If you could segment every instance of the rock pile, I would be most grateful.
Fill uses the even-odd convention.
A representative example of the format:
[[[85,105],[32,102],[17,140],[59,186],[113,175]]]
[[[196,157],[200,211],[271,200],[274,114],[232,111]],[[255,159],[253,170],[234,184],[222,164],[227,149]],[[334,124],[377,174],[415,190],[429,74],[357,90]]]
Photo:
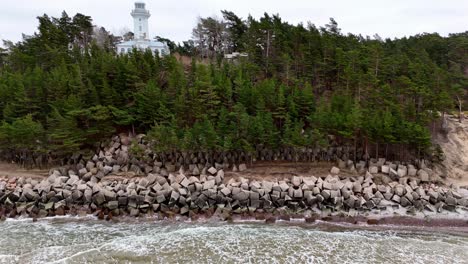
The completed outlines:
[[[426,210],[434,212],[445,210],[455,211],[459,208],[468,208],[468,190],[442,187],[422,182],[419,178],[400,177],[398,181],[390,180],[386,182],[377,179],[369,172],[366,176],[341,178],[337,175],[324,177],[301,177],[295,176],[289,179],[269,181],[262,181],[243,179],[224,179],[224,169],[210,167],[200,173],[199,177],[186,175],[181,169],[178,173],[150,173],[145,177],[110,181],[105,178],[101,182],[88,181],[71,171],[66,176],[56,169],[47,179],[40,181],[28,179],[0,179],[0,215],[13,217],[17,215],[40,217],[60,215],[78,210],[84,210],[88,213],[99,212],[100,217],[130,214],[134,216],[150,212],[156,212],[167,215],[181,215],[192,216],[200,213],[211,212],[228,219],[232,214],[238,214],[260,212],[277,213],[286,212],[299,212],[306,209],[321,210],[385,210],[389,207],[402,207],[413,210]]]
[[[213,167],[217,170],[243,171],[247,169],[246,163],[253,162],[258,160],[271,161],[279,160],[288,161],[337,161],[338,167],[331,172],[335,175],[342,169],[346,169],[363,175],[368,170],[372,173],[382,173],[387,174],[394,180],[407,176],[418,176],[424,181],[434,180],[433,173],[426,165],[427,161],[416,161],[415,165],[398,162],[390,162],[383,159],[354,162],[348,158],[355,152],[351,147],[305,148],[297,149],[285,148],[273,151],[260,147],[253,153],[246,153],[241,151],[211,152],[182,152],[156,153],[152,150],[151,143],[147,141],[145,135],[141,135],[131,138],[123,135],[113,137],[109,144],[101,146],[100,150],[88,160],[80,156],[72,158],[73,166],[66,167],[60,169],[60,175],[78,175],[80,180],[98,182],[106,175],[124,173],[128,176],[155,174],[160,174],[166,177],[170,174],[182,169],[187,176],[199,176],[206,173],[209,168]]]
[[[149,212],[156,212],[167,215],[177,214],[191,216],[201,213],[211,212],[220,215],[225,219],[234,214],[261,212],[273,213],[296,212],[303,210],[329,210],[334,211],[367,210],[405,207],[409,209],[437,212],[444,210],[455,210],[468,207],[467,190],[440,187],[433,184],[435,176],[423,160],[413,164],[388,161],[384,159],[354,162],[348,159],[353,150],[346,147],[333,147],[325,149],[304,149],[300,150],[284,149],[275,152],[260,148],[253,154],[238,152],[185,152],[155,153],[143,135],[131,138],[122,135],[113,137],[110,143],[89,159],[78,156],[72,158],[74,165],[51,170],[48,178],[40,181],[31,179],[0,179],[0,217],[21,215],[40,217],[83,211],[87,213],[99,212],[100,216],[129,214],[133,216]],[[260,181],[241,178],[224,180],[225,170],[242,171],[247,170],[246,161],[277,159],[295,161],[336,160],[339,167],[333,167],[327,177],[297,177],[272,181],[266,180]],[[342,170],[359,173],[366,176],[352,177],[342,177]],[[116,175],[125,174],[125,179],[113,180],[119,177],[104,177],[111,174]],[[373,178],[378,174],[378,180]]]
[[[160,174],[166,177],[180,169],[184,170],[188,176],[199,176],[202,174],[206,174],[208,169],[231,169],[234,171],[241,171],[246,170],[245,162],[251,158],[243,152],[224,152],[220,153],[196,152],[186,152],[154,153],[151,149],[151,144],[145,140],[145,135],[138,135],[137,137],[131,138],[122,135],[113,137],[111,142],[107,146],[103,146],[94,156],[87,160],[82,157],[74,160],[73,166],[60,168],[60,175],[67,175],[74,174],[78,175],[81,180],[88,181],[99,182],[105,175],[124,173],[126,176],[145,175],[152,173]]]
[[[382,158],[377,161],[372,158],[367,165],[364,161],[362,161],[356,164],[349,160],[346,162],[338,159],[338,167],[333,167],[330,171],[331,175],[336,175],[340,173],[341,169],[347,169],[348,171],[355,172],[359,174],[364,174],[366,173],[375,174],[379,173],[385,176],[383,178],[386,184],[392,181],[397,181],[401,178],[408,177],[412,178],[417,177],[421,183],[439,182],[441,179],[432,169],[425,165],[423,161],[421,161],[416,165],[405,163],[387,161]]]

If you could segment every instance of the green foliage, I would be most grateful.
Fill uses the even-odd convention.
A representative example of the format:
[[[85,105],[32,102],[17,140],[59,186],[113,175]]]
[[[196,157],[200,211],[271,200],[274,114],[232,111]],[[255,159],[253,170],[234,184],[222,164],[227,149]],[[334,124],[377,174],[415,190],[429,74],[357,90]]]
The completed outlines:
[[[113,122],[117,125],[127,126],[133,124],[135,121],[134,116],[129,113],[128,111],[122,109],[116,108],[118,107],[109,106],[109,108],[112,114],[113,118],[112,117]]]
[[[80,149],[81,145],[86,141],[82,132],[78,127],[77,121],[68,115],[64,115],[60,113],[57,109],[53,109],[48,120],[49,131],[48,132],[48,140],[50,143],[49,149],[59,155],[67,155],[72,154]]]
[[[27,115],[20,118],[15,119],[12,123],[3,122],[0,127],[0,148],[8,148],[20,150],[30,150],[28,151],[38,150],[38,148],[43,146],[44,142],[44,129],[41,124],[33,120],[31,115]]]
[[[117,131],[146,132],[157,152],[183,151],[242,150],[252,153],[259,145],[270,149],[326,146],[330,135],[345,143],[352,143],[359,147],[367,147],[367,143],[417,150],[421,156],[432,147],[428,127],[443,113],[466,105],[468,81],[466,74],[468,33],[460,33],[443,37],[436,34],[425,34],[394,40],[342,34],[335,19],[320,29],[312,25],[293,25],[284,21],[277,15],[264,14],[261,18],[241,18],[229,11],[222,11],[224,19],[202,18],[195,31],[195,40],[176,47],[170,40],[158,38],[171,44],[171,50],[194,55],[190,64],[175,56],[159,56],[149,51],[137,51],[118,57],[109,46],[110,38],[105,39],[106,45],[100,45],[92,30],[92,18],[81,14],[70,17],[64,12],[60,18],[40,16],[37,33],[15,44],[6,41],[7,50],[0,48],[0,139],[2,147],[34,150],[37,144],[58,155],[67,155],[82,149],[91,148]],[[234,51],[245,52],[248,56],[229,61],[222,60],[223,55]],[[201,63],[196,60],[199,56],[205,60]],[[136,144],[134,153],[141,153]]]
[[[146,87],[136,92],[134,96],[135,100],[135,105],[133,106],[134,114],[136,121],[142,125],[147,127],[155,123],[160,123],[170,119],[171,113],[166,105],[167,100],[164,93],[159,89],[154,81],[149,81]]]
[[[57,109],[54,109],[50,116],[48,121],[50,146],[51,150],[63,155],[73,153],[85,146],[92,147],[97,143],[110,137],[115,131],[113,124],[113,118],[111,110],[106,107],[98,105],[93,107],[77,110],[72,110],[61,114]]]
[[[148,139],[154,143],[152,145],[154,150],[157,152],[168,152],[177,150],[180,144],[176,128],[173,123],[169,125],[154,124],[148,132]]]
[[[143,146],[135,141],[132,141],[131,146],[130,144],[129,152],[131,156],[135,158],[140,160],[145,158],[145,151]],[[159,149],[158,151],[160,151]]]

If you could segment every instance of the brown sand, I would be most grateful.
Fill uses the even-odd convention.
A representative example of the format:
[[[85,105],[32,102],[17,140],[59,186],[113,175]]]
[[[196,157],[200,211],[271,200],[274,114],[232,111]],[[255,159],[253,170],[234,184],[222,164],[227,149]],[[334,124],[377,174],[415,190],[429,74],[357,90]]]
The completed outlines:
[[[18,178],[23,177],[23,178],[42,179],[48,176],[48,170],[43,170],[35,169],[29,170],[22,168],[16,164],[12,163],[10,163],[0,162],[0,177],[14,178]]]

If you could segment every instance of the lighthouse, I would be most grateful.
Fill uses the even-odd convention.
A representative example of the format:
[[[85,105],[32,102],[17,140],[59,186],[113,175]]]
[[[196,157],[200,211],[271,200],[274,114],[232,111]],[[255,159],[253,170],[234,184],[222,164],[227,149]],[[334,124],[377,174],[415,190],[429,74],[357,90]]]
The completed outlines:
[[[134,21],[134,33],[135,39],[145,40],[149,40],[148,20],[150,16],[150,12],[149,11],[145,9],[145,3],[140,1],[139,1],[135,3],[135,9],[132,10],[131,15],[133,17]]]
[[[132,52],[135,48],[139,50],[150,50],[162,56],[170,53],[168,46],[164,43],[153,40],[149,34],[149,30],[148,21],[151,16],[149,10],[146,9],[145,3],[141,1],[137,1],[134,5],[134,9],[130,13],[133,19],[134,27],[134,39],[128,41],[122,42],[116,45],[116,50],[118,54],[126,54]]]

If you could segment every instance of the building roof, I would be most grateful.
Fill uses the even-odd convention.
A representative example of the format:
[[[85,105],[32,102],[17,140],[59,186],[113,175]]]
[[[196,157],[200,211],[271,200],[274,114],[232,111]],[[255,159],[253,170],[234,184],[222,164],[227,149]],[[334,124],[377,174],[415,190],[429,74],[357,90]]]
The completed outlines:
[[[165,43],[157,41],[149,40],[129,40],[131,41],[127,41],[117,44],[117,46],[129,46],[134,47],[132,46],[147,47],[152,47],[163,48],[167,48],[167,46]]]

